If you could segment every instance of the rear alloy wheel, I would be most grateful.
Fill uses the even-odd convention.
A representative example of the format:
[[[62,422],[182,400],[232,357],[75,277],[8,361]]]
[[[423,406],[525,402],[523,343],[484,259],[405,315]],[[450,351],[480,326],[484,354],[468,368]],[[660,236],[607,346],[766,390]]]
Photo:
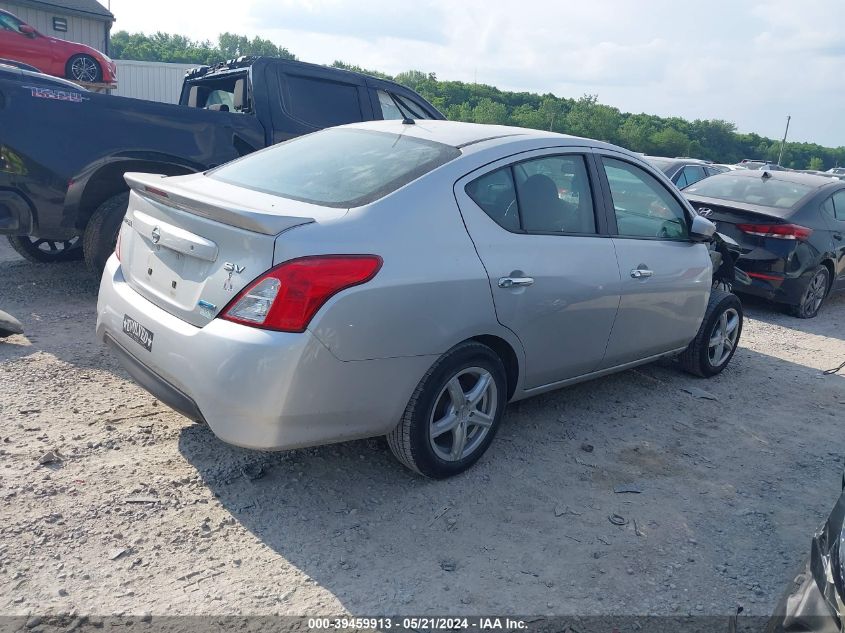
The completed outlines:
[[[424,376],[411,398],[400,423],[387,437],[392,453],[407,467],[426,476],[439,479],[448,477],[464,471],[477,461],[490,445],[500,422],[507,400],[507,386],[504,368],[500,359],[490,348],[475,342],[468,342],[454,348],[442,356]]]
[[[792,315],[800,318],[814,318],[818,313],[826,297],[829,288],[830,276],[829,270],[823,264],[815,269],[811,275],[804,293],[799,304],[794,306],[790,306],[790,311]]]
[[[80,237],[74,237],[68,240],[54,240],[25,236],[8,236],[8,240],[13,249],[26,259],[33,262],[44,263],[58,263],[82,259],[82,241]]]
[[[102,77],[101,69],[97,61],[89,55],[83,54],[79,54],[70,58],[66,66],[66,78],[76,81],[88,83],[97,83],[101,81]]]
[[[703,320],[696,336],[679,358],[681,366],[688,372],[701,377],[713,377],[725,369],[734,355],[740,339],[743,323],[743,311],[741,303],[736,295],[713,288]]]

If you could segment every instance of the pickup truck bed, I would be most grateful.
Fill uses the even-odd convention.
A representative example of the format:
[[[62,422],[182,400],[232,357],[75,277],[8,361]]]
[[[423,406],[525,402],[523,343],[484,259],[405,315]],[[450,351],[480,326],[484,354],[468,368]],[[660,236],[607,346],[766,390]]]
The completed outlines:
[[[264,147],[332,125],[383,118],[444,118],[440,112],[416,93],[398,84],[343,70],[292,61],[261,57],[243,58],[187,74],[178,106],[90,92],[68,82],[34,72],[0,66],[0,234],[7,234],[13,246],[24,256],[34,261],[62,261],[83,256],[92,268],[101,269],[112,250],[125,208],[126,188],[124,172],[144,172],[174,175],[205,170]]]

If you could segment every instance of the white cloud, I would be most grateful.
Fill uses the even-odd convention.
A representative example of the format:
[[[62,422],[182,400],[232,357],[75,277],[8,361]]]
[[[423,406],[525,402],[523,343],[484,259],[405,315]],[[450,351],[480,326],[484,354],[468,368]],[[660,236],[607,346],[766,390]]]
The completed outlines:
[[[600,100],[628,111],[698,118],[721,118],[735,122],[741,130],[779,137],[787,113],[793,116],[790,138],[845,146],[845,118],[841,114],[845,88],[841,79],[845,56],[841,27],[845,22],[845,3],[840,0],[712,0],[696,3],[595,0],[586,3],[524,0],[520,4],[502,0],[358,0],[242,0],[235,4],[219,1],[111,0],[117,29],[176,32],[196,38],[213,38],[223,30],[271,38],[308,62],[329,63],[337,59],[394,74],[411,68],[438,73],[438,78],[489,83],[505,89],[551,92],[568,98],[596,92]]]

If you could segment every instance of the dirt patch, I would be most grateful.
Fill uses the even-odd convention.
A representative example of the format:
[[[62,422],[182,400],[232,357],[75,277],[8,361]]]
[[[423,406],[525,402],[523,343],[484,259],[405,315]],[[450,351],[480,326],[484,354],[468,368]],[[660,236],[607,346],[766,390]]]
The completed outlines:
[[[800,321],[752,302],[741,348],[727,373],[708,381],[691,378],[669,364],[651,365],[513,405],[488,455],[469,473],[444,483],[422,480],[401,469],[379,439],[284,453],[252,452],[223,444],[207,429],[170,411],[132,383],[94,336],[97,281],[78,264],[38,266],[20,260],[0,244],[0,306],[23,321],[27,333],[0,341],[0,611],[6,615],[50,612],[188,614],[470,613],[597,614],[729,614],[740,604],[751,614],[767,614],[809,548],[810,536],[836,500],[842,467],[841,414],[845,398],[845,377],[820,374],[845,360],[845,298],[835,298],[814,321]],[[714,399],[699,398],[684,389],[707,391]],[[613,492],[633,484],[640,492]],[[625,519],[622,526],[608,520],[614,514]]]

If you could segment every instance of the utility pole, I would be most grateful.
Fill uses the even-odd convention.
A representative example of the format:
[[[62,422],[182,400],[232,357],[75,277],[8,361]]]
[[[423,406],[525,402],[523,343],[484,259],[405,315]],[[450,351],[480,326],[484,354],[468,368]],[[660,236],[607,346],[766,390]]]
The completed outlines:
[[[778,165],[782,164],[781,163],[788,131],[789,125],[791,118],[788,114],[787,119],[785,133],[782,141],[778,158]]]

